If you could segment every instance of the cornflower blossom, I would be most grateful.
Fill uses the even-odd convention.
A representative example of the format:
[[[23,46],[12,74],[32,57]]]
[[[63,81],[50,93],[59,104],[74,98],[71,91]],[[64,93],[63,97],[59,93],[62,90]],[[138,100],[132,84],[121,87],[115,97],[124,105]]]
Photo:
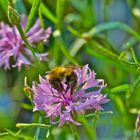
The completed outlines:
[[[101,94],[101,90],[107,85],[104,85],[104,80],[100,79],[95,79],[96,72],[90,70],[87,64],[82,68],[78,68],[74,70],[77,76],[77,85],[76,83],[77,88],[74,90],[72,94],[71,95],[70,89],[66,91],[67,86],[66,84],[62,82],[62,83],[64,90],[61,92],[56,90],[51,86],[49,82],[48,75],[46,75],[43,79],[40,75],[39,78],[40,83],[33,82],[32,88],[33,94],[33,102],[35,106],[34,107],[33,111],[42,110],[45,112],[47,117],[50,117],[50,122],[53,124],[59,123],[59,126],[61,126],[65,123],[72,123],[76,125],[81,125],[80,123],[73,119],[75,115],[85,114],[86,109],[87,110],[103,110],[102,106],[100,105],[106,103],[110,100],[106,98],[106,95]],[[87,90],[91,90],[91,88],[98,88],[97,90],[93,91],[94,90],[90,91]],[[79,90],[78,87],[82,87]]]
[[[0,67],[3,66],[4,66],[5,69],[9,69],[12,67],[18,67],[19,71],[21,68],[21,67],[23,64],[28,65],[32,65],[33,61],[34,63],[34,58],[30,50],[25,46],[24,42],[21,37],[16,27],[16,26],[11,27],[8,25],[2,22],[0,22],[0,60]],[[48,43],[48,39],[51,33],[51,29],[50,27],[45,30],[41,28],[39,19],[38,19],[26,34],[27,39],[33,48],[35,48],[35,44],[41,41],[44,41],[44,43]],[[46,61],[47,60],[46,55],[47,57],[48,53],[35,53],[37,58],[40,60]],[[23,29],[25,29],[27,21],[27,17],[23,16],[21,18],[21,25]],[[11,58],[15,61],[11,63]]]
[[[140,114],[138,114],[136,121],[136,125],[135,123],[136,127],[136,130],[139,134],[140,132]]]

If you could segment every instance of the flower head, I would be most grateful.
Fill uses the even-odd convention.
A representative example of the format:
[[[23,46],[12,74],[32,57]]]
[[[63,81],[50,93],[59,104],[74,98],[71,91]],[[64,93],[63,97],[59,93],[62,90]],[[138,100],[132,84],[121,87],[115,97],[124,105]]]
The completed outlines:
[[[9,69],[12,67],[17,67],[20,69],[22,65],[23,64],[27,65],[31,65],[34,60],[33,56],[31,52],[28,48],[26,48],[24,43],[16,27],[17,26],[12,27],[2,22],[0,22],[0,60],[0,66],[4,66],[5,69]],[[35,23],[26,34],[26,36],[30,44],[34,47],[35,47],[35,44],[41,41],[44,41],[46,44],[48,41],[48,39],[51,33],[51,29],[50,27],[45,30],[42,29],[40,25],[40,21],[38,19]],[[23,29],[25,29],[27,21],[27,17],[23,16],[21,18],[21,25]],[[37,58],[41,60],[46,60],[47,53],[43,53],[43,54],[36,53]],[[14,62],[14,64],[11,64],[10,59],[13,58]]]
[[[82,68],[78,68],[74,70],[74,71],[77,76],[77,82],[76,87],[72,94],[70,88],[66,90],[68,85],[64,82],[61,83],[64,89],[63,91],[59,91],[55,90],[49,82],[48,75],[43,78],[41,76],[39,77],[40,83],[33,82],[32,90],[34,91],[33,100],[35,106],[33,111],[40,110],[44,110],[46,114],[47,117],[50,117],[51,121],[51,123],[56,123],[56,119],[58,120],[59,126],[61,126],[66,122],[70,122],[76,125],[80,125],[80,123],[76,122],[73,118],[74,114],[84,114],[86,110],[92,109],[93,110],[102,110],[101,104],[103,104],[109,101],[110,100],[106,99],[106,95],[101,95],[101,91],[104,86],[105,88],[104,81],[100,79],[95,79],[95,72],[90,70],[87,64]],[[97,90],[93,89],[96,88]]]
[[[138,114],[136,121],[136,131],[140,133],[140,114]]]

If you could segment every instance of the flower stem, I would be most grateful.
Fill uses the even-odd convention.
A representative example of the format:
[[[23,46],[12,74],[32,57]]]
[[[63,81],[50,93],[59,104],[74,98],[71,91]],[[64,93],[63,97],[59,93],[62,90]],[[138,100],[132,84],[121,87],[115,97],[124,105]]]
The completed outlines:
[[[40,123],[18,123],[17,122],[16,127],[20,128],[33,127],[37,127],[46,128],[51,126],[49,125],[48,125]]]
[[[93,130],[90,123],[89,122],[86,118],[86,116],[82,116],[84,117],[80,117],[80,121],[83,125],[84,129],[87,133],[87,136],[90,138],[88,139],[95,140],[95,136],[93,132]],[[95,117],[95,112],[94,115]],[[92,117],[93,117],[93,116],[92,115]],[[91,132],[91,130],[92,130],[92,131]]]
[[[0,133],[0,136],[10,135],[9,134],[8,132],[3,132],[5,133]]]
[[[35,140],[39,140],[40,128],[39,126],[36,130],[34,137]],[[40,122],[41,124],[42,119],[40,116],[38,119],[39,124]]]
[[[75,139],[76,140],[80,140],[80,137],[77,131],[77,129],[75,125],[71,124],[70,127],[73,135]]]
[[[95,126],[98,119],[99,113],[99,111],[96,111],[95,114],[95,116],[93,120],[92,121],[91,129],[91,133],[93,133],[93,137],[94,139],[92,140],[96,140],[96,131]]]
[[[132,85],[132,89],[134,90],[136,88],[140,81],[140,76],[138,76],[138,77],[134,83]]]
[[[40,64],[33,49],[32,47],[26,38],[26,37],[20,24],[18,24],[16,25],[19,32],[21,36],[21,37],[25,43],[25,44],[27,47],[31,52],[35,60],[35,62],[39,69]]]

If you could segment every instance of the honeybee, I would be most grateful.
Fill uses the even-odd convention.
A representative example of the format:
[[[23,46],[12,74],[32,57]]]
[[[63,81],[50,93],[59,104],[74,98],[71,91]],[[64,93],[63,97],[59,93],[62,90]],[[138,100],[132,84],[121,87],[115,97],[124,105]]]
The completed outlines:
[[[66,93],[70,88],[70,90],[71,95],[76,88],[77,84],[77,78],[78,80],[76,73],[75,74],[74,70],[79,68],[78,66],[68,65],[66,66],[61,66],[53,68],[48,74],[49,83],[50,83],[53,88],[59,92],[65,91]],[[65,83],[67,86],[65,90],[62,83]]]

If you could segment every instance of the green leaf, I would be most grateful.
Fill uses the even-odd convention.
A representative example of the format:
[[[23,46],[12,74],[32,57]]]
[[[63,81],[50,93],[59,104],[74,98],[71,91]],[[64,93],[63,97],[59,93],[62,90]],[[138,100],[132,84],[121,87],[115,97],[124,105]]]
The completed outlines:
[[[124,103],[122,99],[118,96],[116,96],[112,95],[111,97],[110,95],[111,100],[112,100],[119,111],[122,115],[125,115],[123,117],[126,115],[127,111]]]
[[[5,133],[0,133],[0,136],[10,135],[9,134],[8,132],[3,132]]]
[[[45,17],[46,17],[51,21],[54,23],[58,22],[57,21],[56,17],[52,14],[50,10],[42,3],[41,5],[42,13]]]
[[[81,39],[77,38],[79,39],[75,39],[77,40],[72,44],[70,53],[71,53],[72,56],[75,56],[80,49],[81,49],[84,44],[88,42],[88,38],[89,39],[98,34],[107,30],[116,29],[120,29],[125,31],[129,33],[130,34],[139,41],[140,41],[140,35],[129,26],[123,23],[117,22],[106,22],[108,23],[103,23],[98,25],[94,27],[89,31],[84,33],[81,35]],[[74,30],[73,28],[72,32]],[[76,30],[75,32],[77,32]]]
[[[33,127],[37,127],[46,128],[50,128],[52,126],[40,123],[18,123],[17,122],[16,127],[21,128],[25,128],[30,127],[28,128]]]
[[[85,38],[86,36],[90,37],[101,32],[112,29],[116,29],[117,28],[123,30],[127,32],[136,38],[140,41],[140,37],[139,33],[138,33],[135,31],[129,26],[123,23],[117,22],[108,22],[106,23],[100,24],[94,27],[89,32],[85,33]],[[84,33],[83,36],[84,38]]]
[[[28,19],[25,31],[26,33],[28,31],[34,22],[36,14],[37,14],[39,7],[42,1],[43,0],[34,0],[30,13]]]
[[[94,92],[100,90],[100,87],[92,87],[85,90],[86,93]]]
[[[34,58],[36,65],[40,71],[40,61],[38,60],[34,50],[28,41],[24,32],[20,24],[17,24],[16,26],[19,32],[21,37],[25,43],[26,47],[30,50]]]
[[[41,10],[42,12],[41,5],[38,12],[38,13],[41,25],[42,28],[45,28],[45,25],[43,19],[42,14]]]
[[[138,76],[138,77],[134,83],[132,85],[133,91],[135,89],[140,82],[140,76]]]
[[[111,111],[105,111],[103,112],[99,112],[99,115],[112,114],[114,113]],[[96,113],[93,113],[85,115],[85,117],[91,117],[96,116]]]
[[[28,140],[32,140],[32,138],[28,136],[24,135],[21,134],[22,129],[20,129],[16,132],[14,132],[8,129],[4,129],[8,132],[5,132],[6,135],[11,135],[11,136],[15,138],[13,139],[21,139]],[[5,135],[0,135],[3,136]]]
[[[131,47],[132,48],[130,48],[133,59],[136,64],[139,64],[138,60],[134,51],[133,47],[129,44]]]
[[[77,92],[83,87],[86,82],[82,82],[84,83],[79,84],[76,89],[76,93]]]
[[[21,102],[21,107],[27,110],[33,110],[33,108],[30,104],[22,103]]]
[[[106,59],[106,62],[110,62],[115,65],[115,66],[120,67],[127,70],[128,71],[132,71],[136,73],[139,73],[139,71],[137,71],[138,67],[138,65],[134,63],[126,61],[127,60],[121,59],[120,58],[120,57],[116,55],[116,54],[105,48],[101,45],[94,41],[91,41],[86,49],[89,54],[91,54],[91,55],[101,59],[104,60]]]
[[[69,53],[69,52],[66,47],[65,48],[62,44],[60,47],[60,48],[63,53],[68,60],[73,64],[77,65],[78,63]]]
[[[40,8],[41,6],[41,11],[44,16],[54,23],[58,22],[57,21],[56,17],[52,14],[50,10],[42,3],[41,2]],[[32,4],[32,0],[25,0],[28,2],[31,4]]]
[[[56,26],[59,30],[61,28],[62,18],[64,9],[65,1],[66,0],[57,0],[56,11],[57,21]]]
[[[8,4],[8,0],[0,0],[0,9],[1,7],[0,11],[3,11],[6,16],[7,14]]]
[[[21,129],[16,132],[16,133],[8,129],[5,129],[9,134],[15,137],[19,135],[20,134],[22,130]]]
[[[130,46],[135,46],[137,42],[136,38],[132,37],[126,41],[120,49],[120,51],[123,51],[128,49],[132,47]],[[128,46],[128,44],[129,44],[129,45]]]
[[[124,85],[120,85],[115,87],[110,90],[110,93],[115,93],[126,92],[127,90],[131,90],[131,86],[128,84],[122,84]]]
[[[134,5],[134,1],[132,0],[127,0],[128,5],[131,9]]]

